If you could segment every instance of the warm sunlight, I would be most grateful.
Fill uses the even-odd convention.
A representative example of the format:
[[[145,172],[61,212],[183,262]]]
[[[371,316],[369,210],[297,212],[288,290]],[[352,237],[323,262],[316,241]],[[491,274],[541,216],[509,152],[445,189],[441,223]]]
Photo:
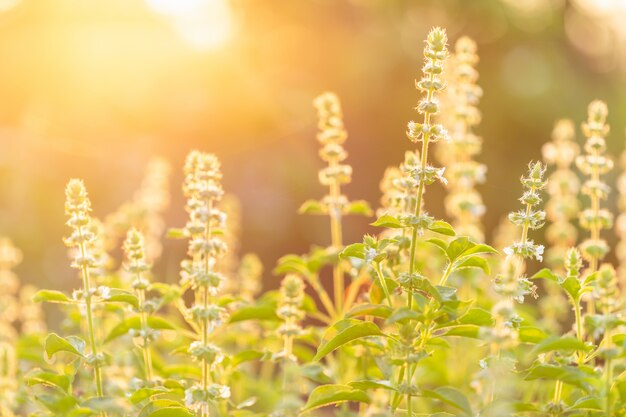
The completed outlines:
[[[175,1],[165,0],[146,0],[147,4],[155,11],[167,17],[182,39],[192,47],[202,50],[212,50],[222,46],[231,38],[232,26],[231,10],[227,0],[179,0]]]

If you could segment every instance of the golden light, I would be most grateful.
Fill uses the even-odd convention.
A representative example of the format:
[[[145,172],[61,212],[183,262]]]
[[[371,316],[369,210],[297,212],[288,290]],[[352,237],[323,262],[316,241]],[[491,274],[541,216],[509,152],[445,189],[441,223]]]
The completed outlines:
[[[182,39],[191,47],[202,50],[211,50],[216,49],[226,44],[231,37],[233,28],[232,13],[228,0],[146,0],[147,4],[156,12],[167,17],[174,28]]]

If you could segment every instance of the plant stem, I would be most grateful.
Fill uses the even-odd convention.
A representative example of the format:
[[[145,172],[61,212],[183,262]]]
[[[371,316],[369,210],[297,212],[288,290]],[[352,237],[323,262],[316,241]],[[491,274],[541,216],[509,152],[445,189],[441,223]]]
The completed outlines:
[[[331,244],[334,249],[339,250],[342,246],[341,208],[338,203],[341,195],[339,182],[338,184],[335,180],[330,186],[330,193],[333,203],[330,208],[331,238]],[[333,266],[333,275],[334,297],[335,301],[334,305],[337,313],[341,314],[343,310],[344,288],[344,278],[340,260]],[[333,160],[330,162],[330,166],[336,166],[337,162]]]
[[[407,415],[408,417],[412,417],[413,413],[412,412],[412,405],[411,396],[410,392],[407,392],[406,398],[407,404]],[[412,373],[409,369],[407,373],[406,371],[406,377],[407,389],[409,389],[410,391]],[[407,367],[408,369],[409,365],[407,362]]]
[[[374,261],[373,265],[379,279],[381,287],[382,288],[386,298],[390,307],[393,307],[391,297],[383,274],[381,268],[380,263]]]
[[[444,286],[445,285],[450,274],[452,270],[453,263],[451,262],[450,262],[447,267],[439,283],[440,286]]]
[[[311,286],[316,292],[319,297],[322,304],[326,310],[329,316],[336,319],[337,314],[332,302],[328,294],[324,288],[320,285],[318,276],[312,276],[306,275],[305,277]]]
[[[575,314],[576,334],[578,341],[583,342],[584,338],[582,319],[581,315],[581,311],[580,300],[573,300],[573,305]],[[584,352],[578,350],[577,354],[578,364],[580,365],[584,363]]]
[[[90,274],[89,267],[84,264],[81,268],[85,298],[86,313],[90,345],[92,354],[96,360],[94,364],[94,369],[97,397],[103,397],[101,366],[97,359],[98,353],[98,347],[96,343],[93,316],[91,300],[92,301]],[[79,227],[79,235],[81,238],[79,248],[82,260],[86,258],[87,250],[83,238],[83,229]]]

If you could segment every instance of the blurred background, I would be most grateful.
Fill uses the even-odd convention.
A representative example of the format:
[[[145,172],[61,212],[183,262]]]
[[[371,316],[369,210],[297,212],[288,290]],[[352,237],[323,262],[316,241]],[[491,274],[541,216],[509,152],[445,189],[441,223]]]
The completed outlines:
[[[541,144],[548,140],[556,118],[571,117],[579,124],[585,117],[587,103],[596,97],[608,101],[613,130],[609,147],[614,156],[622,150],[626,91],[623,86],[626,67],[626,0],[434,0],[430,1],[338,0],[0,0],[0,234],[11,237],[24,252],[24,262],[17,270],[24,280],[42,287],[71,289],[77,285],[61,238],[67,234],[63,209],[65,184],[70,177],[84,178],[97,216],[103,218],[132,197],[152,156],[163,156],[172,166],[171,205],[166,214],[167,226],[182,226],[186,220],[180,188],[183,157],[193,148],[216,153],[222,159],[225,189],[240,199],[242,212],[241,252],[257,251],[269,271],[282,254],[306,252],[312,243],[325,245],[329,243],[328,218],[298,216],[297,209],[305,199],[321,197],[326,191],[317,183],[317,170],[324,166],[317,156],[316,115],[310,101],[323,90],[332,90],[341,96],[349,138],[346,146],[354,173],[353,183],[345,190],[351,199],[366,199],[376,208],[380,195],[378,184],[386,166],[398,164],[411,146],[404,133],[419,95],[412,85],[422,65],[423,39],[433,25],[446,27],[452,42],[465,33],[479,42],[483,121],[477,131],[485,139],[481,160],[488,165],[488,183],[480,188],[487,206],[486,227],[491,232],[504,213],[518,206],[519,178],[529,160],[539,158]],[[177,281],[178,264],[185,255],[185,243],[170,240],[157,267],[161,280]],[[345,242],[359,241],[371,219],[346,219]],[[427,197],[428,210],[441,217],[444,191],[433,186]],[[266,273],[267,286],[276,287],[277,279]]]

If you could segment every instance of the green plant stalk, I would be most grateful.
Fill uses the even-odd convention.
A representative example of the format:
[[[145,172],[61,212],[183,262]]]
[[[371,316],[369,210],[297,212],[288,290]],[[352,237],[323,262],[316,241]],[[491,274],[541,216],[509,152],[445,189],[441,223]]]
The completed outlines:
[[[424,174],[428,160],[428,151],[430,136],[430,132],[427,131],[423,134],[422,141],[420,168],[420,176],[421,176],[418,187],[415,211],[415,215],[417,219],[421,214],[421,210],[424,188]],[[415,271],[415,255],[417,243],[418,225],[413,226],[410,250],[409,274],[412,275]],[[430,126],[431,113],[426,111],[424,114],[424,126]],[[430,102],[432,100],[435,89],[431,86],[428,90],[426,100]],[[411,291],[408,293],[407,306],[412,309],[413,299],[413,295]],[[434,75],[431,71],[429,74],[429,82],[432,84],[434,80]]]
[[[205,393],[208,389],[210,378],[209,365],[203,354],[201,363],[202,371],[202,386]],[[201,325],[202,339],[203,346],[207,346],[209,337],[209,319],[204,315]],[[209,306],[210,296],[208,286],[204,286],[202,289],[202,302],[205,312]],[[205,253],[203,266],[206,276],[212,272],[212,266],[209,256]],[[210,219],[209,219],[204,232],[205,233],[204,238],[206,242],[209,242],[212,237],[212,224]],[[209,417],[210,411],[208,402],[204,402],[201,412],[201,417]],[[210,199],[208,206],[209,214],[213,209],[213,201]]]
[[[81,265],[81,272],[85,297],[86,312],[89,338],[92,355],[97,359],[98,352],[98,348],[95,337],[94,323],[91,300],[92,301],[90,278],[90,272],[87,265]],[[94,372],[97,396],[99,397],[103,397],[103,393],[101,367],[98,360],[94,364]],[[82,227],[78,229],[80,238],[79,248],[82,259],[85,259],[87,251],[83,239],[83,232]]]
[[[592,192],[590,198],[591,202],[591,208],[596,219],[600,209],[600,198]],[[591,225],[590,232],[592,240],[600,240],[600,226],[594,221]],[[590,261],[589,268],[589,274],[592,274],[597,271],[599,262],[599,257],[593,256]],[[595,314],[595,304],[592,295],[587,304],[587,313],[591,315]],[[593,165],[592,174],[592,181],[598,182],[600,179],[599,167],[597,165]],[[598,157],[599,155],[597,151],[593,150],[592,153],[594,157]]]
[[[446,283],[448,278],[452,271],[453,263],[454,262],[449,262],[439,283],[440,286],[444,286]]]
[[[605,404],[606,414],[607,417],[613,417],[612,410],[611,391],[613,380],[613,372],[612,359],[608,357],[605,364],[605,382],[606,400]],[[607,344],[611,345],[610,338],[610,332],[607,331]]]
[[[391,298],[388,287],[386,282],[379,262],[376,262],[372,264],[374,264],[374,268],[378,276],[380,282],[381,288],[382,288],[386,298],[390,307],[393,307]]]
[[[413,416],[412,409],[412,405],[411,396],[410,392],[407,392],[406,398],[407,404],[407,415],[408,417],[412,417]],[[412,377],[412,373],[410,369],[406,374],[406,378],[407,388],[410,388],[411,381]],[[409,365],[407,362],[407,367],[409,367]]]
[[[528,237],[529,228],[529,224],[525,223],[522,228],[522,233],[520,241],[522,245],[526,244]],[[522,271],[521,270],[523,266],[524,262],[524,258],[521,256],[519,256],[519,261],[516,268],[516,277],[519,277]],[[526,204],[525,215],[527,219],[531,212],[532,208],[532,204],[528,203]],[[530,193],[534,193],[537,187],[534,186],[530,186]]]
[[[554,404],[558,404],[561,400],[563,385],[562,381],[558,380],[556,382],[553,400]],[[554,416],[557,417],[561,414],[559,411],[558,413],[554,413]]]
[[[341,195],[339,182],[335,181],[330,186],[330,193],[332,200],[334,203],[329,212],[331,227],[331,241],[332,247],[338,250],[342,247],[341,207],[337,203]],[[338,260],[336,264],[333,265],[333,275],[334,297],[335,300],[334,307],[336,311],[336,315],[340,315],[343,311],[344,289],[344,278],[340,260]],[[337,162],[333,160],[330,162],[330,166],[336,166]]]
[[[143,337],[143,344],[141,348],[144,362],[145,375],[147,382],[152,382],[153,378],[153,371],[151,350],[148,345],[148,339],[145,334]],[[140,321],[141,327],[144,332],[148,329],[148,317],[145,309],[146,293],[145,289],[139,287],[136,291],[139,304],[140,316]],[[141,279],[141,274],[137,271],[136,276],[137,281]],[[135,267],[139,267],[137,259],[134,260]]]
[[[576,300],[572,300],[575,314],[576,334],[578,341],[583,342],[584,340],[584,334],[580,302],[580,299]],[[584,364],[584,352],[578,351],[577,353],[578,365]]]
[[[326,310],[329,316],[333,318],[337,315],[332,301],[329,296],[325,289],[321,286],[319,281],[319,277],[314,276],[304,275],[307,281],[318,295],[322,304]]]

